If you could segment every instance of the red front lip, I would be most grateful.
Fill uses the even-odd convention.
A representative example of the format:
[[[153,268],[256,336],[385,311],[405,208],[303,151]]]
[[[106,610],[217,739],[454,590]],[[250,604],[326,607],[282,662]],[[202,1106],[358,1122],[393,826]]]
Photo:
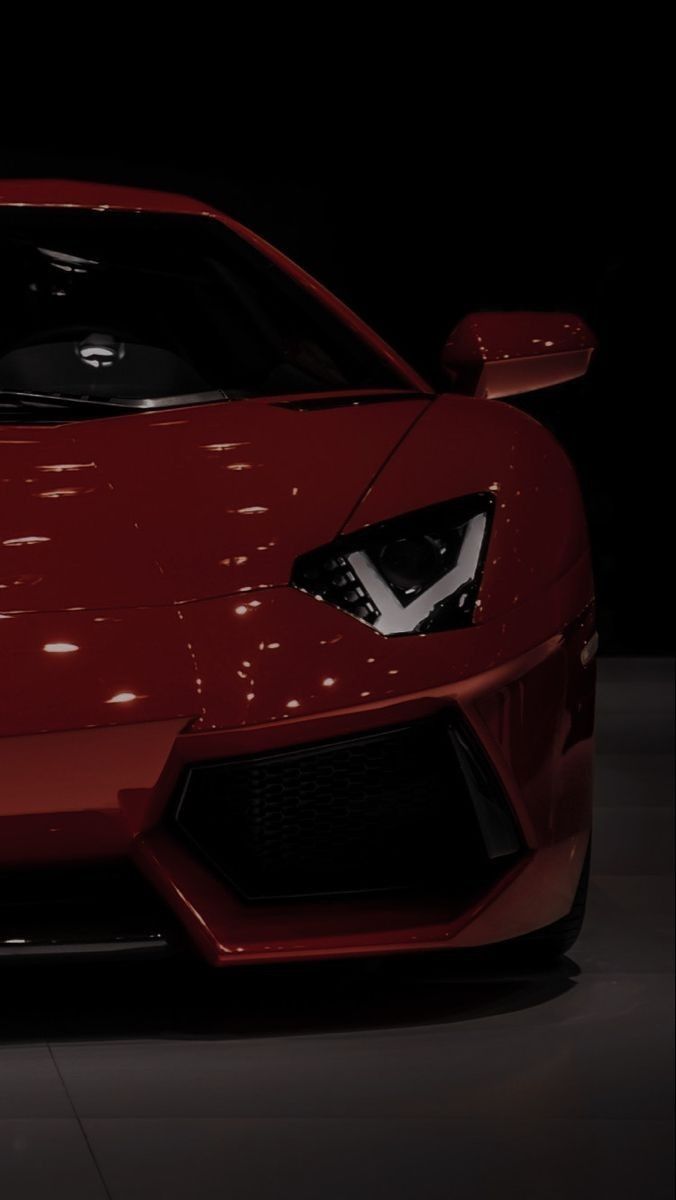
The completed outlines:
[[[452,909],[433,901],[368,897],[353,901],[293,903],[292,910],[284,904],[245,906],[164,831],[136,843],[134,858],[138,866],[173,909],[202,956],[215,967],[237,963],[349,957],[421,950],[477,947],[515,938],[564,917],[572,904],[589,842],[588,827],[571,837],[540,849],[524,858],[469,909]]]

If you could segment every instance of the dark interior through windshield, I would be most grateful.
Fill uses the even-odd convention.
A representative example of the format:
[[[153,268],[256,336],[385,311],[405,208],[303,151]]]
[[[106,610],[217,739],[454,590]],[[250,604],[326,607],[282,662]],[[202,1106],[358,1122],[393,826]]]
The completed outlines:
[[[400,386],[402,381],[388,365],[317,300],[261,254],[214,218],[75,209],[0,208],[0,392],[129,400],[219,392],[231,397]]]

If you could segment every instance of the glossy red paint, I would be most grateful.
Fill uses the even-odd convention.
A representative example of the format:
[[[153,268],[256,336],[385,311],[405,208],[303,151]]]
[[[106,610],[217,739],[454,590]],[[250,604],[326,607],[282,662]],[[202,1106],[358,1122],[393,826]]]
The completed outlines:
[[[252,401],[237,405],[226,403],[121,416],[113,420],[51,426],[0,427],[0,451],[3,455],[3,515],[0,519],[0,611],[15,613],[165,605],[287,583],[295,557],[334,538],[380,466],[430,402],[411,396],[411,400],[301,412],[278,401]]]
[[[556,603],[563,591],[547,597],[547,589],[580,562],[585,581],[573,604],[580,608],[590,599],[591,589],[586,522],[573,468],[552,436],[530,416],[500,403],[455,396],[441,396],[428,408],[395,455],[386,465],[346,527],[347,533],[399,514],[403,495],[410,510],[475,492],[488,492],[494,496],[495,505],[491,539],[474,617],[475,626],[490,623],[542,595],[542,603]],[[576,614],[567,603],[549,631],[562,626]],[[507,648],[508,655],[518,650],[516,645]]]
[[[0,653],[3,667],[0,688],[0,865],[131,855],[173,909],[197,948],[212,963],[346,955],[498,941],[543,926],[569,911],[590,833],[594,666],[582,667],[580,654],[594,633],[593,588],[584,516],[574,474],[562,450],[535,420],[501,403],[458,395],[433,396],[428,386],[338,302],[275,251],[264,249],[398,367],[402,391],[341,407],[291,407],[284,396],[48,426],[0,425]],[[464,909],[421,900],[374,899],[247,906],[174,837],[164,819],[186,765],[376,729],[439,711],[462,711],[501,779],[528,851],[479,901]],[[427,636],[384,638],[365,624],[288,585],[295,557],[336,537],[408,511],[474,492],[490,492],[495,500],[492,532],[472,626]],[[0,184],[0,202],[151,209],[209,215],[260,245],[260,239],[195,200],[95,185],[16,180]]]
[[[94,728],[58,733],[50,732],[2,738],[3,791],[0,800],[0,822],[2,829],[1,866],[93,859],[128,853],[139,823],[134,812],[127,815],[128,795],[153,791],[174,743],[186,723],[181,717],[163,721],[121,725],[116,729]]]
[[[488,399],[495,399],[555,385],[585,374],[596,345],[596,338],[579,316],[567,313],[515,312],[487,312],[468,315],[458,324],[445,344],[441,360],[457,390]]]

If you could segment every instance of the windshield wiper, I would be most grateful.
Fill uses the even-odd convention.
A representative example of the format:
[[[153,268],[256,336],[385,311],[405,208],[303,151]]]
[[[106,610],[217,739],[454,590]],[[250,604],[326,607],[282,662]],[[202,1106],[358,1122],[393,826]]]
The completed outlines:
[[[24,391],[19,391],[12,389],[0,389],[0,406],[4,408],[14,405],[20,407],[58,407],[80,402],[101,404],[103,401],[86,396],[82,397],[61,393],[48,393]]]
[[[36,420],[54,420],[68,411],[72,411],[74,405],[83,403],[89,415],[101,415],[108,407],[108,403],[88,398],[72,397],[56,394],[23,392],[2,389],[0,393],[0,421],[4,423],[32,418]]]
[[[167,396],[138,398],[110,397],[101,397],[60,393],[46,393],[0,389],[0,420],[18,412],[27,412],[37,416],[79,408],[102,415],[113,409],[120,411],[148,411],[230,400],[228,394],[221,389]]]

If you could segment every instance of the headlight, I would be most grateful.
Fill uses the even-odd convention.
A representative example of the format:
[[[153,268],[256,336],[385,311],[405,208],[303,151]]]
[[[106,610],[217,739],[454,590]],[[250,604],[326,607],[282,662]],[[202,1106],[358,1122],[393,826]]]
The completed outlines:
[[[436,631],[470,625],[488,539],[493,497],[482,493],[424,509],[364,529],[296,560],[291,584],[364,621],[385,636]]]

